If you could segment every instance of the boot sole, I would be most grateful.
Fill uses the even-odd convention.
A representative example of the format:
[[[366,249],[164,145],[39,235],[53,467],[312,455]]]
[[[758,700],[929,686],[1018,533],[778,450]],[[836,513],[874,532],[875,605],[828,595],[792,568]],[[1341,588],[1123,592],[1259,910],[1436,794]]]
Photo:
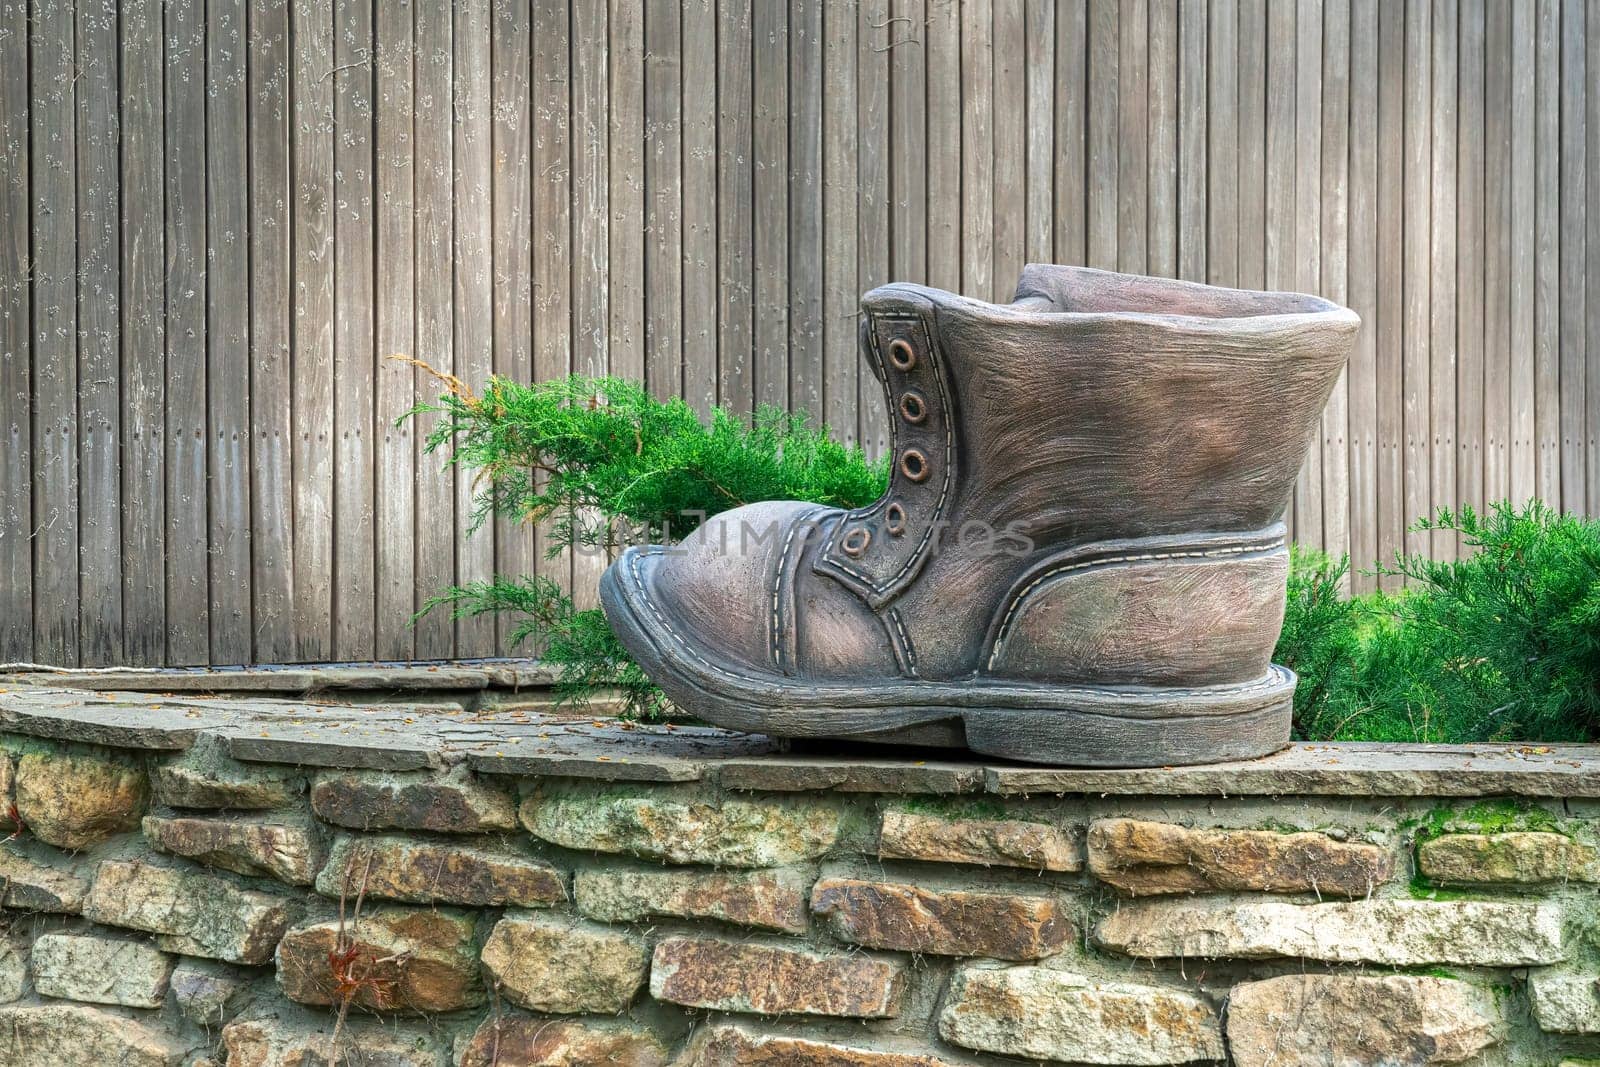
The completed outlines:
[[[1168,766],[1250,759],[1270,754],[1289,744],[1295,674],[1276,664],[1260,679],[1237,685],[1188,688],[1105,687],[1006,682],[977,677],[955,682],[899,680],[867,685],[813,685],[782,676],[739,673],[712,663],[676,638],[658,615],[654,626],[643,624],[650,605],[619,576],[615,565],[602,575],[600,593],[605,612],[619,640],[672,701],[687,712],[719,726],[773,736],[967,748],[975,752],[1029,763],[1100,767]]]

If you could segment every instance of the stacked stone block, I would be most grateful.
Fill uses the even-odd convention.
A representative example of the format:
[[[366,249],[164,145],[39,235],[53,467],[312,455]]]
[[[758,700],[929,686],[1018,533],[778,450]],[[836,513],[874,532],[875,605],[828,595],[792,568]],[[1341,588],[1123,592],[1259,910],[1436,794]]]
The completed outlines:
[[[1556,1064],[1600,1060],[1600,802],[1493,799],[983,795],[974,777],[876,773],[877,791],[841,788],[824,774],[809,791],[790,765],[765,790],[746,759],[728,780],[670,783],[486,773],[460,764],[408,772],[238,762],[205,741],[182,753],[0,735],[0,800],[14,824],[0,847],[0,897],[8,922],[0,942],[0,1064],[283,1067],[340,1062],[412,1067],[972,1067],[1010,1063],[1311,1065]]]

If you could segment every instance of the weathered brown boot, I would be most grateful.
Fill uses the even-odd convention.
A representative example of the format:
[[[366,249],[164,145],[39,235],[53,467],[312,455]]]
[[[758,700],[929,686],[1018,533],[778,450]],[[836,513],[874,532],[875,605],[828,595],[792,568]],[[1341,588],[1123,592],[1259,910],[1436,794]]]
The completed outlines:
[[[622,642],[679,707],[716,724],[775,735],[952,744],[1018,760],[1083,765],[1163,765],[1251,757],[1278,749],[1288,740],[1294,674],[1269,661],[1282,624],[1288,556],[1282,519],[1294,479],[1360,322],[1353,312],[1312,296],[1234,290],[1045,264],[1025,269],[1014,304],[999,306],[905,283],[877,288],[863,298],[862,347],[887,392],[894,447],[890,488],[876,504],[851,512],[794,502],[759,503],[717,516],[679,546],[628,549],[603,576],[605,612]]]

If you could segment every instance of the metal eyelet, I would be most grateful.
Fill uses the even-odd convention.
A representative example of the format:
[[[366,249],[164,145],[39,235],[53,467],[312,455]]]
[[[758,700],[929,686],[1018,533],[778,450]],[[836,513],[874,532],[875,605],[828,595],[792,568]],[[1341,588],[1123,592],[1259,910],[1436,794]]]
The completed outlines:
[[[921,424],[927,417],[927,406],[921,395],[915,391],[908,391],[900,397],[899,410],[903,419],[912,424]]]
[[[840,542],[840,549],[851,557],[860,557],[870,544],[871,534],[869,529],[859,525],[847,531]]]
[[[926,455],[918,449],[908,448],[901,456],[899,463],[899,469],[906,478],[913,482],[923,482],[929,475],[929,465]]]
[[[892,502],[887,507],[885,513],[885,531],[893,537],[900,537],[906,530],[906,515],[905,510],[899,502]]]
[[[916,365],[917,359],[916,353],[909,342],[902,338],[896,338],[889,344],[889,357],[892,364],[901,371],[909,371]]]

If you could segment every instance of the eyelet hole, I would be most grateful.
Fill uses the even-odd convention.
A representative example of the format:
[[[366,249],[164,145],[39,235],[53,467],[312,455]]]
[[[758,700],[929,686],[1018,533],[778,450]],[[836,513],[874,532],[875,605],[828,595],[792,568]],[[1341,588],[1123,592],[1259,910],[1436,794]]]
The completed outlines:
[[[901,504],[896,502],[888,504],[885,514],[885,529],[892,536],[898,537],[904,533],[906,528],[906,515],[905,510]]]
[[[846,554],[852,557],[859,557],[869,545],[871,540],[870,530],[865,527],[858,526],[847,531],[841,540],[840,547]]]
[[[908,422],[914,424],[920,424],[927,418],[927,408],[925,402],[919,393],[913,391],[909,391],[901,397],[899,408],[901,416]]]
[[[929,471],[927,457],[918,449],[913,448],[905,450],[898,464],[903,475],[913,482],[921,482],[927,478]]]
[[[902,338],[896,338],[889,345],[889,357],[892,364],[901,371],[908,371],[915,366],[917,359],[916,354],[910,343]]]

